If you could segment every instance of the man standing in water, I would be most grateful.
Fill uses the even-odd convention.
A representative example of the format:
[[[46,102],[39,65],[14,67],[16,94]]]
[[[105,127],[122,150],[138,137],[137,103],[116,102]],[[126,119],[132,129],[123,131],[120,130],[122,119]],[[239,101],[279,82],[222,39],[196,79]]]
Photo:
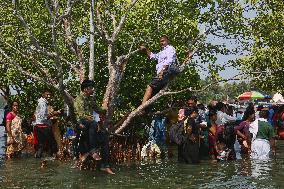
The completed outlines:
[[[250,126],[249,130],[252,135],[251,154],[251,158],[254,159],[265,160],[269,159],[269,154],[272,149],[273,156],[274,154],[275,156],[275,141],[274,137],[275,137],[273,128],[272,127],[268,122],[269,111],[267,110],[261,110],[259,113],[259,118],[253,122]]]
[[[169,66],[174,63],[175,63],[177,59],[176,56],[176,51],[174,47],[170,45],[169,44],[169,40],[167,36],[163,35],[160,39],[160,45],[162,49],[159,53],[155,54],[153,53],[147,48],[144,45],[140,46],[140,50],[146,53],[148,57],[152,60],[153,60],[157,61],[156,70],[156,78],[155,76],[149,85],[148,85],[143,98],[142,104],[143,104],[162,89],[162,88],[166,86],[169,80]]]
[[[42,97],[38,99],[38,104],[36,110],[36,121],[35,132],[37,133],[38,139],[38,148],[35,154],[35,157],[38,158],[42,157],[42,154],[47,140],[48,142],[50,153],[50,155],[55,154],[57,150],[57,146],[53,135],[52,130],[50,123],[50,118],[58,114],[60,114],[60,111],[55,111],[51,114],[48,113],[48,101],[50,100],[51,94],[50,90],[48,89],[44,89],[42,95]]]

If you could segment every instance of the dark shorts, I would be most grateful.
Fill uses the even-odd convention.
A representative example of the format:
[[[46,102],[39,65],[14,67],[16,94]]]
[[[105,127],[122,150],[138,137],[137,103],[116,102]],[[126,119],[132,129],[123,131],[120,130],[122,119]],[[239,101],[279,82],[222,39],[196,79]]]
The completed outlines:
[[[157,93],[168,84],[169,80],[169,73],[170,72],[166,71],[165,72],[162,79],[159,78],[159,76],[154,77],[149,85],[153,90],[153,96]]]

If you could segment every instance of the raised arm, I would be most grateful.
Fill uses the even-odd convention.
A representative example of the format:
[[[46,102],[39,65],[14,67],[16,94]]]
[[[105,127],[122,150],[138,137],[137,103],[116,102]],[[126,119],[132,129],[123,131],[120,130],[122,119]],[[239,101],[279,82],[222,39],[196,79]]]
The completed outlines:
[[[153,59],[157,59],[157,58],[156,54],[152,53],[148,48],[143,45],[141,45],[140,48],[141,51],[147,54],[148,58]]]

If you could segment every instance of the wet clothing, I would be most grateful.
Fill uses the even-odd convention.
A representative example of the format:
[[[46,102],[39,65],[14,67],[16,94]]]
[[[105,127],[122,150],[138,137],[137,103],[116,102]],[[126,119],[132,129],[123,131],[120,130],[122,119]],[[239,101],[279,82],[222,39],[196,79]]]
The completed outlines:
[[[79,123],[85,126],[85,127],[86,128],[82,129],[83,134],[84,132],[86,142],[85,145],[82,146],[81,152],[84,153],[91,151],[95,151],[96,147],[97,148],[95,136],[96,136],[97,128],[97,122],[95,121],[89,121],[85,119],[81,119]]]
[[[251,157],[252,159],[265,160],[269,159],[270,148],[270,144],[268,140],[262,139],[256,139],[252,142],[251,149]]]
[[[100,152],[102,160],[101,161],[101,167],[109,167],[109,156],[110,158],[109,149],[109,136],[107,131],[103,130],[98,130],[97,126],[98,126],[97,122],[95,121],[89,121],[83,119],[79,122],[85,126],[85,128],[83,129],[79,129],[79,131],[76,138],[77,138],[77,152],[83,154],[90,152],[91,153],[96,153]]]
[[[234,127],[235,132],[239,131],[246,136],[249,136],[249,128],[250,122],[244,121],[243,120],[240,124]]]
[[[180,145],[178,145],[178,161],[181,162],[188,163],[192,163],[194,164],[199,163],[200,159],[199,148],[198,129],[197,124],[196,124],[194,119],[190,118],[189,118],[184,122],[183,127],[183,132],[181,136],[182,141]],[[192,132],[188,133],[188,131],[190,128]]]
[[[199,146],[198,142],[192,142],[189,138],[182,143],[183,144],[178,146],[178,161],[181,163],[185,163],[189,164],[190,163],[195,164],[200,162],[199,151]]]
[[[82,93],[76,97],[74,104],[75,112],[78,123],[84,125],[85,128],[83,129],[78,128],[79,132],[83,136],[79,139],[80,145],[79,152],[84,154],[85,153],[95,149],[95,136],[97,129],[97,124],[96,120],[90,121],[86,118],[93,116],[94,111],[97,109],[94,100],[95,99],[91,96],[87,96]]]
[[[217,130],[218,126],[217,125],[213,127],[217,127],[216,128],[216,132],[215,133],[209,130],[208,140],[209,144],[209,154],[210,156],[215,155],[213,156],[217,157],[218,152],[217,152],[215,147],[217,146],[218,136]],[[210,126],[212,127],[214,126]]]
[[[158,145],[158,146],[164,154],[167,152],[166,137],[167,133],[166,126],[166,118],[161,116],[155,116],[152,121],[150,130],[149,131],[149,140]]]
[[[54,136],[52,131],[52,127],[44,125],[36,125],[35,130],[37,137],[38,141],[38,145],[36,148],[37,150],[36,155],[37,157],[41,157],[44,150],[47,150],[50,156],[51,155],[57,152],[58,148],[57,147],[56,140],[55,142]]]
[[[108,133],[106,130],[102,129],[98,129],[98,124],[95,120],[91,121],[90,121],[86,118],[89,116],[93,116],[95,112],[100,113],[102,110],[96,106],[96,104],[93,97],[91,96],[87,96],[82,93],[76,97],[74,104],[75,111],[77,120],[78,120],[78,124],[80,124],[84,125],[84,129],[78,128],[77,142],[78,140],[78,147],[77,151],[82,154],[88,153],[88,152],[92,153],[96,153],[100,151],[101,157],[102,158],[101,163],[101,167],[109,167],[109,144]]]
[[[239,125],[235,126],[234,131],[235,129],[236,134],[238,130],[239,131],[244,135],[247,137],[245,138],[250,138],[249,128],[250,124],[250,122],[246,121],[242,121]],[[241,146],[241,153],[244,154],[248,154],[248,148],[245,147],[243,143],[243,139],[239,137],[238,136],[238,141]]]
[[[260,118],[254,121],[250,126],[250,131],[253,135],[253,137],[251,147],[251,158],[254,159],[258,159],[262,160],[269,159],[270,147],[270,140],[274,137],[274,133],[273,129],[266,119]]]

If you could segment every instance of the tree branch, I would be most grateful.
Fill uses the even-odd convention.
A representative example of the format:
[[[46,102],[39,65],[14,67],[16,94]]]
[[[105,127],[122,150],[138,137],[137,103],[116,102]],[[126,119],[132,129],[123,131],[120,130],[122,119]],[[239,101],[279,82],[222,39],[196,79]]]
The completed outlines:
[[[118,25],[115,29],[112,35],[112,38],[111,39],[113,42],[116,41],[117,38],[119,33],[124,25],[125,22],[131,10],[135,5],[138,1],[139,0],[132,0],[130,5],[127,9],[125,13],[121,18]]]
[[[112,42],[109,36],[108,32],[105,27],[102,20],[101,15],[100,9],[99,11],[100,6],[97,6],[96,11],[96,15],[97,15],[96,17],[97,25],[95,25],[96,30],[98,31],[103,39],[109,43],[111,43]]]
[[[10,64],[10,65],[15,66],[18,70],[19,71],[23,74],[29,77],[42,82],[50,86],[53,86],[57,84],[58,83],[50,78],[45,78],[49,80],[46,80],[42,79],[42,77],[37,76],[23,69],[22,66],[21,66],[16,62],[11,60],[14,60],[4,52],[6,51],[4,51],[1,47],[0,49],[0,53],[5,57],[7,61],[11,63]],[[3,62],[1,63],[8,64],[9,64],[10,63],[5,62]]]
[[[168,91],[169,87],[169,85],[168,85],[157,93],[156,95],[151,98],[143,104],[142,103],[139,107],[132,111],[123,123],[115,132],[116,134],[121,133],[134,117],[142,113],[141,112],[141,111],[156,101],[160,98],[164,96],[169,95],[178,94],[186,92],[200,92],[206,90],[212,86],[213,85],[217,83],[223,82],[236,80],[240,80],[242,78],[236,78],[243,74],[239,74],[232,77],[233,78],[225,79],[221,79],[217,81],[211,83],[198,90],[194,90],[190,87],[179,91]]]
[[[33,34],[30,28],[24,19],[18,12],[17,10],[14,10],[14,14],[20,21],[28,34],[29,38],[31,39],[32,43],[35,48],[36,49],[32,48],[31,49],[43,54],[50,57],[55,58],[57,57],[57,54],[56,53],[47,51],[45,48],[40,45],[37,39]]]
[[[46,76],[46,77],[50,77],[50,74],[49,74],[47,69],[41,69],[45,67],[40,63],[40,62],[35,59],[34,58],[31,54],[29,56],[27,55],[23,52],[16,48],[10,44],[4,41],[4,44],[9,47],[16,52],[18,52],[22,57],[28,59],[26,60],[31,60],[34,64],[38,70],[38,71],[42,72],[40,73]]]

